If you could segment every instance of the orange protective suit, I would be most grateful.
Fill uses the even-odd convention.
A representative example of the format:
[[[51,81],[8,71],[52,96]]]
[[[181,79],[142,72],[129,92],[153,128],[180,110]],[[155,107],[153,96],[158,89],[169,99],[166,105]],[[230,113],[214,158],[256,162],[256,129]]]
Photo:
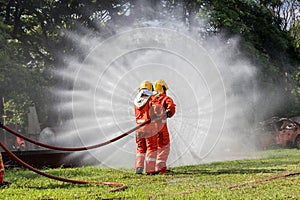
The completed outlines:
[[[144,162],[146,159],[146,174],[155,174],[155,168],[157,152],[157,123],[151,123],[147,124],[136,131],[136,141],[137,147],[135,167],[137,169],[139,168],[144,169]],[[152,101],[154,97],[150,95],[145,95],[142,89],[136,97],[134,101],[134,107],[136,120],[136,124],[139,125],[151,119],[151,117],[153,114]],[[147,92],[150,93],[150,91]]]
[[[170,138],[167,125],[167,118],[171,118],[175,113],[175,107],[176,105],[171,98],[164,93],[160,93],[156,95],[155,94],[155,99],[153,100],[154,114],[158,116],[162,116],[160,120],[157,121],[158,131],[158,138],[157,143],[158,145],[156,161],[156,171],[162,173],[166,173],[167,171],[166,163],[170,152]]]

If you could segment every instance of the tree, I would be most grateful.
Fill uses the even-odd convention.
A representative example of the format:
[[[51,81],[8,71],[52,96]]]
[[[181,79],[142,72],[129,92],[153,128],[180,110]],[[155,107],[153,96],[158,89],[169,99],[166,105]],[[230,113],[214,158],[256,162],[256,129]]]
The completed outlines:
[[[34,102],[43,120],[51,119],[55,122],[58,117],[53,114],[50,109],[55,100],[51,95],[50,91],[52,87],[65,85],[61,80],[55,79],[51,72],[56,69],[65,65],[64,55],[69,55],[71,54],[83,59],[87,52],[83,52],[73,41],[68,38],[67,32],[80,35],[86,33],[85,28],[97,34],[107,35],[111,33],[109,26],[111,21],[117,22],[123,16],[130,5],[129,1],[119,0],[114,0],[102,2],[77,0],[56,1],[40,0],[42,1],[28,0],[0,0],[0,19],[2,28],[1,32],[6,34],[2,38],[1,44],[6,47],[1,51],[4,62],[2,62],[1,84],[2,91],[2,95],[8,100],[11,98],[18,101],[21,97],[15,94],[27,94],[29,100]],[[3,114],[3,104],[1,111]]]
[[[294,45],[298,55],[300,55],[300,20],[298,21],[292,25],[289,31],[291,35],[291,36],[294,40],[293,41],[293,45]]]

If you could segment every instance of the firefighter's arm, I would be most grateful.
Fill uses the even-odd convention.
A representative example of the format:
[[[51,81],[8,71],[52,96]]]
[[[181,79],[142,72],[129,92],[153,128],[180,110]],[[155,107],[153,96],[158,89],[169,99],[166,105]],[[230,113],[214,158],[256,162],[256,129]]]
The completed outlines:
[[[168,118],[170,118],[174,115],[176,111],[175,106],[176,108],[176,105],[170,97],[166,100],[167,109],[166,107],[166,113]]]

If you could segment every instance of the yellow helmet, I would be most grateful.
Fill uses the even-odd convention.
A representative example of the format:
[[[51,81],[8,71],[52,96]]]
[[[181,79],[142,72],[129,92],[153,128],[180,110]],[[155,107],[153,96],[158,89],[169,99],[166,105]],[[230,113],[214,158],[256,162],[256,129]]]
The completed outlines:
[[[153,91],[153,86],[151,82],[147,80],[144,81],[139,85],[138,90],[144,89],[148,89],[149,91]]]
[[[157,80],[154,85],[154,90],[159,92],[162,93],[166,93],[164,92],[168,90],[168,86],[164,80],[160,79],[161,80]]]

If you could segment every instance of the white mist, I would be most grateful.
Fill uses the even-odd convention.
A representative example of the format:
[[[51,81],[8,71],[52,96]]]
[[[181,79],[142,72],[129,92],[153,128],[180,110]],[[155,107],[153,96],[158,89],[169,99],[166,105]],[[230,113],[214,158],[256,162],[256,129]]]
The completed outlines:
[[[175,116],[167,121],[171,138],[171,152],[167,166],[175,166],[196,164],[207,162],[246,158],[256,154],[248,154],[255,151],[255,144],[247,137],[255,120],[251,110],[258,94],[255,84],[256,69],[246,59],[237,54],[238,39],[233,38],[225,43],[216,37],[202,40],[179,25],[169,24],[164,20],[153,22],[147,21],[135,27],[126,27],[116,31],[116,34],[106,39],[100,38],[81,38],[77,45],[90,52],[82,63],[74,58],[69,58],[69,65],[65,70],[57,72],[61,77],[73,83],[73,88],[69,90],[57,90],[57,94],[66,100],[58,108],[64,112],[71,113],[72,117],[64,125],[58,135],[57,142],[62,145],[72,147],[85,146],[104,142],[119,135],[135,126],[135,118],[133,108],[133,101],[139,84],[144,80],[149,80],[153,82],[158,79],[164,79],[169,87],[167,94],[172,97],[177,106]],[[118,141],[103,147],[85,152],[78,152],[73,155],[83,163],[112,167],[133,167],[135,158],[135,133],[132,134]]]

